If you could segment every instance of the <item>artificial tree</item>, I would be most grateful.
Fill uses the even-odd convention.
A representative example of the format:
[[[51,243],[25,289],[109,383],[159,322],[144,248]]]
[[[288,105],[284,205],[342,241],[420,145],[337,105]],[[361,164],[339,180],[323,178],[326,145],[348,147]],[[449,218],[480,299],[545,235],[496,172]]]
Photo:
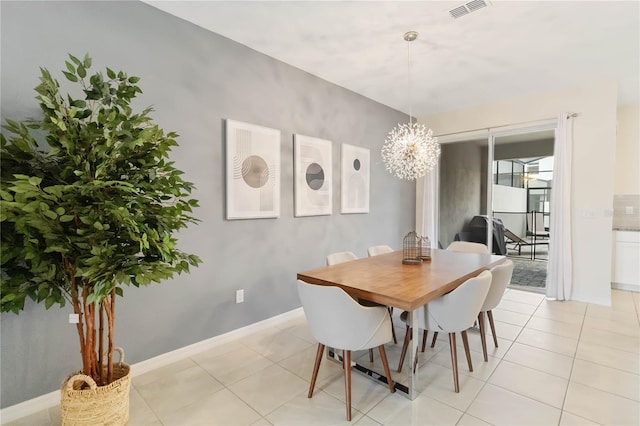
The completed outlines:
[[[92,61],[88,54],[82,60],[70,54],[64,72],[71,93],[62,95],[58,81],[53,78],[47,69],[41,68],[40,84],[35,88],[43,117],[19,122],[6,119],[0,150],[1,181],[0,186],[1,263],[0,294],[1,311],[18,313],[24,309],[26,297],[43,303],[47,309],[56,304],[63,306],[68,302],[79,317],[77,325],[84,374],[91,376],[99,386],[112,383],[115,310],[117,296],[123,296],[123,285],[139,286],[162,281],[199,264],[200,258],[177,249],[175,232],[198,221],[191,211],[199,203],[190,196],[194,184],[183,180],[182,174],[168,158],[171,147],[176,146],[176,133],[165,133],[149,117],[151,107],[138,113],[133,111],[131,103],[141,90],[137,84],[140,79],[106,67],[106,77],[100,71],[86,78]]]

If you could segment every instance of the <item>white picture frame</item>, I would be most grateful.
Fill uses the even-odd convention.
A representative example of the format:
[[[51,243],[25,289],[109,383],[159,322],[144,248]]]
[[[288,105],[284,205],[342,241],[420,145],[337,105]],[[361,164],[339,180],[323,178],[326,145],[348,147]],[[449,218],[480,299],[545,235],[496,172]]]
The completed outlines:
[[[226,220],[262,218],[277,218],[280,214],[281,166],[280,155],[281,139],[280,130],[227,119],[226,124]]]
[[[370,178],[370,150],[366,148],[346,144],[342,144],[341,155],[341,213],[345,214],[356,213],[369,213]]]
[[[321,139],[298,134],[294,134],[294,217],[326,215],[332,215],[332,141]]]

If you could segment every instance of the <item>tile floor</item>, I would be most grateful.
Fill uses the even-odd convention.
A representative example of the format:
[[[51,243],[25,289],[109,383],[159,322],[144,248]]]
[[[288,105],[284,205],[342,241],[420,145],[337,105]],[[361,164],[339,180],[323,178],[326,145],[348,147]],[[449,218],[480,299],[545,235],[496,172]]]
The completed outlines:
[[[483,362],[478,331],[469,332],[474,372],[467,371],[461,343],[458,355],[461,393],[454,393],[447,336],[440,335],[435,347],[420,355],[420,395],[413,402],[358,374],[353,375],[353,425],[580,425],[584,424],[639,425],[640,418],[640,294],[613,290],[611,308],[575,302],[548,301],[540,294],[508,289],[494,314],[499,340],[498,349],[489,341],[490,357],[488,363]],[[151,372],[133,378],[130,425],[326,425],[345,424],[343,376],[338,364],[323,360],[314,397],[308,400],[307,394],[316,347],[302,315],[285,324],[243,340],[223,345]],[[11,423],[15,425],[55,425],[60,423],[58,406]],[[387,347],[391,369],[397,368],[401,343]],[[396,319],[399,337],[405,336],[402,323]]]

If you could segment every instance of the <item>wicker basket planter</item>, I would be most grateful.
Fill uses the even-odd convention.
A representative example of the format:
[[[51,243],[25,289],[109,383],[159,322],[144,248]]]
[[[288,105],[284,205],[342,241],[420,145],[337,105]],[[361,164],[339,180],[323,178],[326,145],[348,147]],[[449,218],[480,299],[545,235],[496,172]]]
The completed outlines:
[[[76,374],[71,376],[64,381],[61,388],[61,402],[62,426],[125,425],[129,420],[130,367],[123,362],[123,354],[120,349],[121,361],[113,366],[114,382],[104,386],[97,386],[94,380],[89,376],[82,374]],[[89,385],[89,389],[81,389],[85,383]]]

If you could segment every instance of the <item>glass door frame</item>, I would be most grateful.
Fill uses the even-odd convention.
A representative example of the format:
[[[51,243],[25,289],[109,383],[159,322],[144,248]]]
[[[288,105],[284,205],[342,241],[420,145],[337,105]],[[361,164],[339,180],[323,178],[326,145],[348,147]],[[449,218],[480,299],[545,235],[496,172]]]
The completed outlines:
[[[444,144],[468,141],[487,140],[487,191],[486,200],[488,221],[486,239],[489,251],[493,252],[493,167],[495,144],[496,138],[536,132],[547,130],[554,130],[554,137],[557,130],[557,119],[551,119],[513,125],[495,127],[437,136],[440,144]],[[436,241],[439,241],[440,217],[439,218],[440,202],[440,164],[437,165],[434,175],[434,187],[436,204],[433,206],[434,210],[433,214],[435,223]]]

